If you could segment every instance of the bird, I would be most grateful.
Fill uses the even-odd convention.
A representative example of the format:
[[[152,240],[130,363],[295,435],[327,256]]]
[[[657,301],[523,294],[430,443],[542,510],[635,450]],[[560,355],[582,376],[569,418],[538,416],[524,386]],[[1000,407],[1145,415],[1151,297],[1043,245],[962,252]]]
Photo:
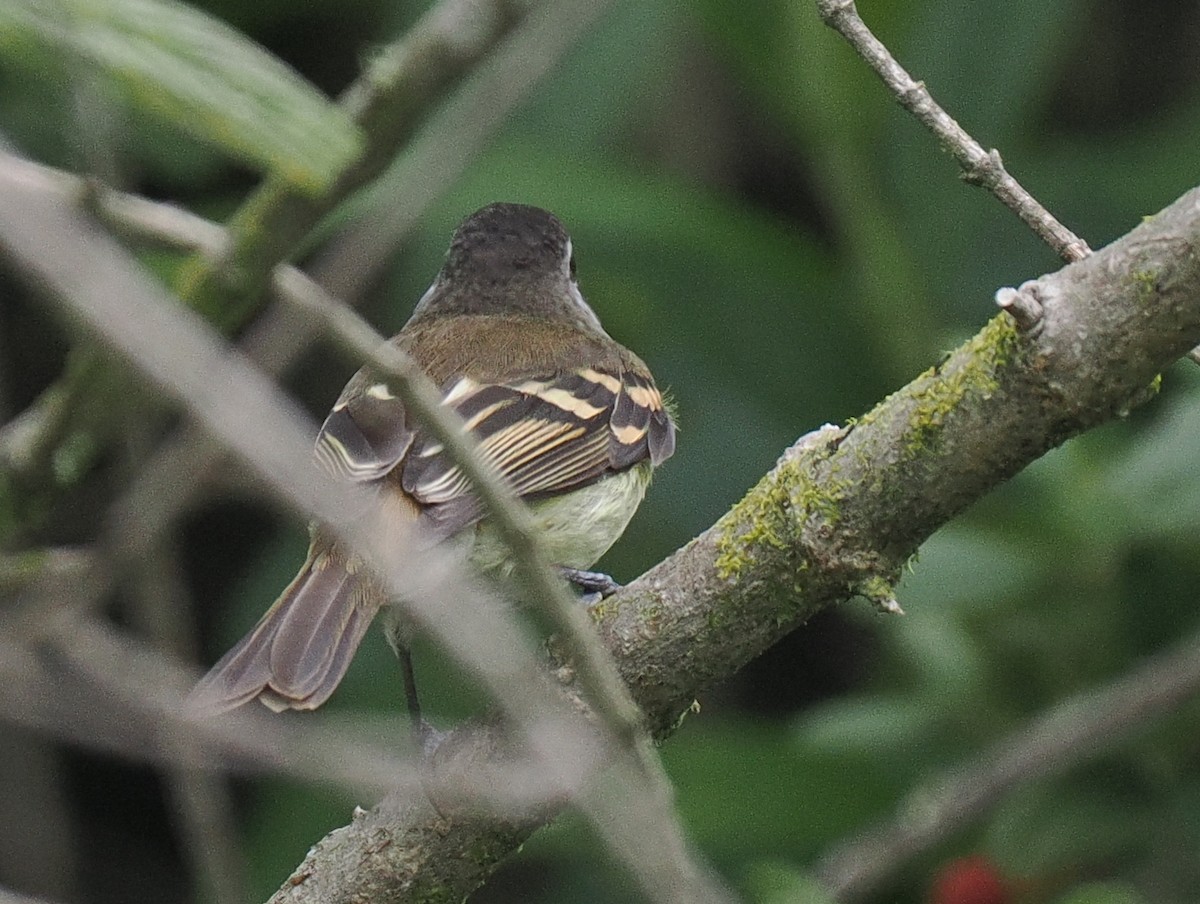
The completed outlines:
[[[400,332],[388,341],[408,354],[441,391],[441,403],[456,412],[477,441],[479,452],[529,508],[546,557],[581,589],[606,594],[619,586],[605,575],[587,571],[621,535],[644,497],[653,470],[674,454],[676,428],[669,405],[644,361],[608,335],[579,290],[572,241],[557,216],[534,206],[497,201],[470,214],[456,227],[441,269]],[[374,617],[382,610],[385,635],[399,658],[409,714],[417,734],[425,729],[411,655],[412,628],[368,566],[321,524],[311,525],[309,553],[299,571],[249,633],[236,643],[193,688],[187,704],[203,716],[221,713],[257,699],[273,711],[317,709],[334,693]],[[418,526],[431,541],[461,549],[472,566],[503,581],[516,566],[466,477],[387,383],[366,366],[348,382],[321,427],[315,443],[314,458],[331,476],[375,490],[392,517]]]

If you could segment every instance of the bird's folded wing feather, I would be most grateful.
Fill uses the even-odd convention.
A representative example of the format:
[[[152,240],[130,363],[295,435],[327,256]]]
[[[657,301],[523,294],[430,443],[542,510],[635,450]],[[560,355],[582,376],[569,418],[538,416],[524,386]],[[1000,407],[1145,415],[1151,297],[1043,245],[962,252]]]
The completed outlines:
[[[450,379],[443,388],[443,403],[456,410],[479,442],[480,451],[520,497],[533,497],[567,491],[647,460],[656,465],[674,452],[674,428],[659,392],[649,377],[627,370],[583,367],[546,376],[502,383],[480,382],[466,375]],[[440,443],[411,423],[400,400],[381,382],[354,380],[324,423],[315,448],[318,460],[336,476],[357,481],[375,481],[391,474],[423,508],[423,521],[440,536],[447,536],[478,520],[483,511],[460,468],[445,455]]]

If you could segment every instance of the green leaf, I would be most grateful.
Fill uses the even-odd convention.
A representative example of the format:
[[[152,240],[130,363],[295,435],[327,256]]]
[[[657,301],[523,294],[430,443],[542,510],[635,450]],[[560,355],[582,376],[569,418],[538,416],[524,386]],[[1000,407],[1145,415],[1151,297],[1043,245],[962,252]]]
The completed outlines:
[[[928,737],[943,714],[929,705],[928,701],[905,694],[877,694],[835,698],[814,707],[803,715],[799,727],[799,736],[805,744],[828,755],[853,755],[884,758],[899,750],[914,750]]]
[[[834,900],[815,879],[800,873],[785,864],[773,861],[765,861],[753,865],[747,877],[751,900],[761,904],[833,904]]]
[[[282,62],[226,24],[186,6],[164,0],[3,0],[0,4],[0,54],[23,60],[44,71],[47,53],[57,60],[67,56],[97,69],[129,103],[286,180],[305,191],[317,193],[360,151],[361,135],[346,114]]]
[[[1076,889],[1059,899],[1058,904],[1142,904],[1146,899],[1125,884],[1113,882],[1102,882],[1089,884]]]
[[[996,811],[989,829],[990,842],[987,847],[1005,871],[1014,875],[1039,875],[1118,863],[1146,848],[1160,815],[1149,802],[1144,803],[1129,786],[1129,772],[1107,773],[1097,767],[1090,772],[1080,773],[1069,783],[1058,782],[1028,787],[1010,795]]]

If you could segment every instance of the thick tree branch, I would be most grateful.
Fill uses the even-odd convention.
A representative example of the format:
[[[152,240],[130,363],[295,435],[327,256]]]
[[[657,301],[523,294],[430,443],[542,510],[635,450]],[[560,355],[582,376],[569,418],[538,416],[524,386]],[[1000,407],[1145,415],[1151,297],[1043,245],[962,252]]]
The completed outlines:
[[[1022,288],[1038,296],[1044,312],[1036,335],[1021,332],[1004,313],[953,354],[847,428],[822,430],[787,450],[774,470],[717,524],[594,611],[597,624],[656,735],[671,733],[698,693],[729,676],[818,611],[857,594],[887,605],[897,573],[923,540],[987,491],[1069,437],[1122,414],[1166,366],[1200,341],[1200,191],[1192,191],[1156,217],[1093,256]],[[387,802],[317,844],[275,902],[348,901],[387,889],[393,900],[415,900],[407,892],[438,874],[438,864],[478,849],[496,858],[522,840],[536,821],[515,825],[482,818],[445,818],[416,809],[397,809]],[[451,747],[463,760],[486,759],[495,730],[478,726],[457,731]]]

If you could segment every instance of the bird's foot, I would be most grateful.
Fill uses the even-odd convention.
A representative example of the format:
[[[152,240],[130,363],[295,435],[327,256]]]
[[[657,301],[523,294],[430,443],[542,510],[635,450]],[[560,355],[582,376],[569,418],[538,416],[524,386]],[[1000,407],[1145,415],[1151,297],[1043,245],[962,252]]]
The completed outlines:
[[[586,606],[590,606],[621,589],[622,585],[606,574],[560,566],[559,570],[563,577],[581,591],[581,602]]]

